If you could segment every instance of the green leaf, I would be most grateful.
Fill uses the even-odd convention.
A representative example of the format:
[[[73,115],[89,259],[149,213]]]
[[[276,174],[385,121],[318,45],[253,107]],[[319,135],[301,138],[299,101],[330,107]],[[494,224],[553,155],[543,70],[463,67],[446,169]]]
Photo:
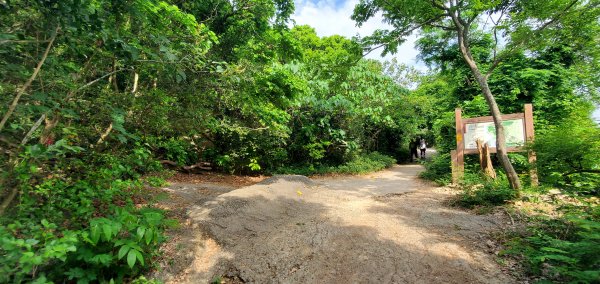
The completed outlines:
[[[47,278],[43,275],[41,276],[40,277],[36,279],[29,283],[33,284],[37,284],[50,283],[52,282],[49,282]]]
[[[146,228],[144,227],[138,227],[137,230],[137,234],[138,240],[141,240],[144,236],[144,232],[145,234]]]
[[[116,237],[120,231],[122,227],[122,226],[119,222],[113,221],[111,225],[112,229],[112,235],[113,233]]]
[[[99,224],[95,223],[94,222],[91,226],[90,230],[91,232],[91,240],[94,245],[97,244],[100,238],[100,231]]]
[[[123,245],[120,249],[118,253],[118,259],[122,259],[127,253],[130,249],[130,247],[126,245]]]
[[[131,269],[132,268],[133,268],[135,264],[136,260],[136,250],[130,250],[127,255],[127,262]]]
[[[135,253],[138,260],[141,264],[143,266],[145,265],[143,256],[141,252],[136,250]]]
[[[103,224],[102,229],[103,227],[104,236],[106,241],[109,241],[111,239],[112,233],[112,226],[111,228],[110,224]]]
[[[95,256],[90,260],[95,263],[105,265],[103,266],[107,266],[111,263],[112,259],[112,255],[108,254],[100,254]]]
[[[552,254],[554,255],[544,255],[540,257],[540,260],[543,261],[548,260],[552,260],[573,264],[577,263],[577,259],[561,255],[556,255]]]
[[[147,245],[149,245],[152,240],[153,236],[153,229],[149,228],[146,233],[145,236],[145,240]]]

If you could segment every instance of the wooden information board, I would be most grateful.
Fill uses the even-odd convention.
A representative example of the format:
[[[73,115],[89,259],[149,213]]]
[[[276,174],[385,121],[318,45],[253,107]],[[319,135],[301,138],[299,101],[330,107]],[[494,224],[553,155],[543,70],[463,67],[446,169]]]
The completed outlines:
[[[480,139],[489,145],[491,154],[496,152],[496,131],[492,116],[469,118],[462,119],[462,110],[458,107],[455,111],[456,141],[457,149],[452,151],[452,164],[453,182],[456,183],[461,179],[464,172],[464,154],[478,154],[476,140]],[[528,142],[533,141],[534,137],[533,114],[533,109],[531,104],[524,104],[524,113],[518,113],[502,115],[502,121],[505,131],[507,150],[509,152],[522,152],[527,151],[522,147]],[[532,185],[537,185],[537,173],[531,171]],[[535,162],[535,153],[529,151],[529,163]]]

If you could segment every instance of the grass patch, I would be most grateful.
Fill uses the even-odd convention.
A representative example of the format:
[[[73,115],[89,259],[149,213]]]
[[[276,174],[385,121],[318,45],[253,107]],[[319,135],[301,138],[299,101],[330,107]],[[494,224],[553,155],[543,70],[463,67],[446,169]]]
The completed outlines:
[[[381,170],[390,167],[396,163],[396,160],[392,157],[375,152],[367,154],[363,154],[344,164],[335,166],[319,165],[309,165],[301,166],[283,167],[277,170],[275,174],[294,174],[305,175],[336,174],[363,174]]]

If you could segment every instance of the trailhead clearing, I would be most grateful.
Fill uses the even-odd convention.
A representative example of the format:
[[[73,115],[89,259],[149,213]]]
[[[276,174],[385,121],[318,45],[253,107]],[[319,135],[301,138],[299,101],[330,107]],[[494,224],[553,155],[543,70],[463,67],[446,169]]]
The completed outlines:
[[[154,276],[169,283],[207,283],[218,279],[226,283],[250,282],[255,283],[506,283],[515,281],[502,271],[490,252],[488,235],[500,227],[505,219],[502,215],[477,215],[447,206],[444,202],[453,195],[451,189],[437,187],[418,178],[418,173],[424,169],[419,165],[398,165],[386,170],[368,175],[318,178],[312,179],[302,176],[274,176],[250,186],[238,188],[211,183],[173,183],[164,189],[177,198],[186,201],[185,205],[167,200],[163,205],[181,210],[185,208],[187,221],[178,229],[176,235],[166,247],[172,256]]]

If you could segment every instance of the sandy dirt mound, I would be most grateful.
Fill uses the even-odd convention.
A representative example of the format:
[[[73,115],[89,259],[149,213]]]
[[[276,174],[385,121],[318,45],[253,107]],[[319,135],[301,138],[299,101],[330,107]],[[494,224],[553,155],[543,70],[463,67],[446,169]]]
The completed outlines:
[[[481,245],[487,233],[497,227],[497,216],[480,216],[447,207],[442,203],[452,194],[415,178],[422,167],[415,165],[397,166],[369,176],[310,179],[300,176],[275,176],[254,185],[227,192],[212,199],[193,206],[188,210],[189,218],[188,231],[193,232],[187,246],[180,251],[180,258],[185,260],[178,271],[163,272],[159,276],[163,281],[174,283],[207,283],[219,277],[237,282],[266,283],[507,283],[515,281],[505,275]]]

